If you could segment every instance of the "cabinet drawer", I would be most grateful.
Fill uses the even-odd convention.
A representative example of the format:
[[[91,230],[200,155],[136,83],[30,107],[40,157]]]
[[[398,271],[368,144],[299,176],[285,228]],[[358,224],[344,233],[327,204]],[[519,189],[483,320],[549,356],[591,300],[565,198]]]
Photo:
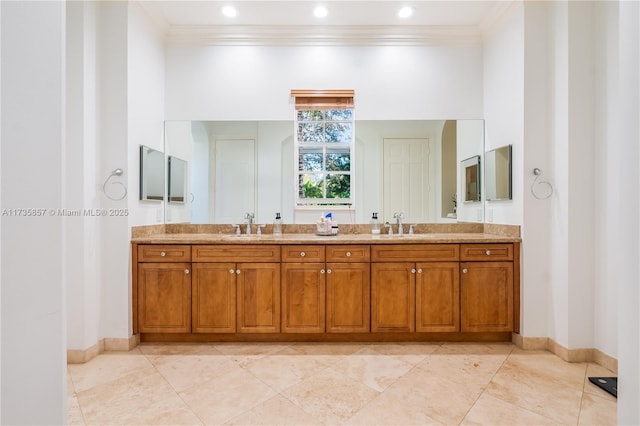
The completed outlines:
[[[303,263],[312,262],[325,262],[325,245],[282,245],[282,262],[293,262],[298,263],[305,262]]]
[[[326,262],[369,262],[370,258],[370,250],[368,245],[328,245],[326,248]]]
[[[138,262],[187,262],[191,261],[191,246],[187,245],[157,245],[138,245]]]
[[[235,245],[196,245],[192,246],[193,258],[193,262],[280,262],[280,247],[277,245]]]
[[[461,255],[460,257],[462,261],[509,261],[513,260],[513,244],[461,244]]]
[[[371,258],[373,262],[395,262],[418,261],[459,261],[459,244],[393,244],[391,245],[373,245],[371,248]]]

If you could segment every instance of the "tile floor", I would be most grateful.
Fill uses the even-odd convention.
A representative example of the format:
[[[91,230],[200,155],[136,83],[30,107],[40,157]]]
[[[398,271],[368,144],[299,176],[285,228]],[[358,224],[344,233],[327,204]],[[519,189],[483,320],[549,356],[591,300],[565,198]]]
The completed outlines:
[[[233,343],[229,344],[143,344],[128,353],[105,353],[85,364],[68,366],[69,424],[173,425],[216,424],[245,425],[425,425],[429,424],[542,425],[551,424],[574,425],[616,425],[616,399],[587,381],[589,376],[616,376],[611,372],[593,363],[567,363],[551,353],[542,351],[523,351],[511,344],[415,344],[312,344],[308,343],[274,344]]]

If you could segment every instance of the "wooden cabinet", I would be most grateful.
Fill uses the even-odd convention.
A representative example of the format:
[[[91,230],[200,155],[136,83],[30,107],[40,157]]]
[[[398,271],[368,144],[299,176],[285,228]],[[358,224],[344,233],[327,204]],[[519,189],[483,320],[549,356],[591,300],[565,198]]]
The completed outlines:
[[[386,331],[407,332],[417,331],[426,332],[459,331],[459,283],[458,268],[459,248],[458,244],[401,244],[401,245],[372,246],[372,300],[371,304],[372,314],[372,332]]]
[[[339,246],[326,246],[326,333],[370,332],[370,251],[368,245],[341,245]]]
[[[191,331],[191,264],[184,261],[190,261],[190,246],[169,246],[139,245],[136,253],[138,257],[137,272],[137,289],[136,299],[137,326],[140,333],[183,333]]]
[[[205,245],[193,247],[193,267],[194,271],[192,303],[193,309],[193,333],[276,333],[280,331],[280,248],[274,245],[246,246]]]
[[[462,259],[468,261],[460,263],[461,275],[461,331],[466,332],[506,332],[514,330],[514,276],[513,245],[509,244],[496,245],[468,244],[462,246]],[[502,261],[493,261],[497,259]]]
[[[416,264],[416,332],[460,332],[460,295],[459,262],[422,262]]]
[[[372,263],[371,268],[371,332],[412,332],[415,328],[415,264],[411,262],[386,262],[384,263]]]
[[[323,245],[297,245],[295,246],[282,246],[282,252],[283,262],[281,266],[281,273],[282,333],[321,333],[325,331],[325,288],[326,284],[325,275],[325,251]]]

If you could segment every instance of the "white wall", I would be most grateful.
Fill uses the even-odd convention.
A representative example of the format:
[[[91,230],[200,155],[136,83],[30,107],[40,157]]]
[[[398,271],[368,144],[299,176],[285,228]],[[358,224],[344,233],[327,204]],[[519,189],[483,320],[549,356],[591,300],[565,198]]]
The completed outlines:
[[[166,51],[166,120],[292,120],[293,107],[289,90],[301,88],[354,88],[356,95],[356,115],[358,120],[391,119],[446,119],[483,118],[482,91],[482,46],[458,47],[339,47],[319,46],[311,47],[221,46],[169,46]]]
[[[45,209],[45,216],[2,215],[1,251],[1,367],[2,374],[0,407],[2,424],[65,424],[67,417],[65,303],[65,219],[49,212],[64,205],[65,126],[65,4],[60,2],[2,2],[0,6],[1,102],[1,209]]]

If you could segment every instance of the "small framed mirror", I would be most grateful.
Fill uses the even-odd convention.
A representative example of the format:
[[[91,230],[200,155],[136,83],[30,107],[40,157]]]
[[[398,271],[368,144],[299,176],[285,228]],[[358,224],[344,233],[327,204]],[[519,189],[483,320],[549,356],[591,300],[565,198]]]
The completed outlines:
[[[461,162],[463,188],[464,192],[464,202],[477,202],[481,201],[480,184],[480,156],[476,155]]]
[[[485,187],[486,197],[487,201],[512,200],[512,145],[508,145],[485,152]]]
[[[140,188],[139,199],[145,201],[164,201],[164,178],[165,174],[164,159],[164,153],[141,144],[140,149]]]
[[[168,203],[185,203],[185,198],[187,182],[187,162],[174,156],[168,156]]]

